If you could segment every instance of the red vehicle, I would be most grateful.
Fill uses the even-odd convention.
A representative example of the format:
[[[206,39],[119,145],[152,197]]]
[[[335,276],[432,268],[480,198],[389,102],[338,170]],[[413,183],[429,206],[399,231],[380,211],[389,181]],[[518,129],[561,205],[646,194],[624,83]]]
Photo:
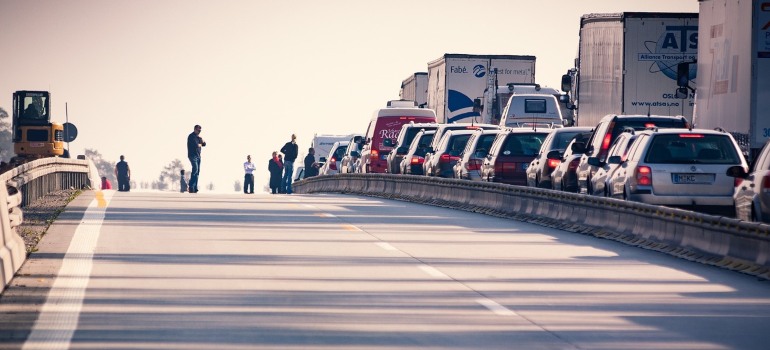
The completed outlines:
[[[527,186],[527,176],[526,172],[529,165],[536,157],[545,139],[553,129],[540,128],[536,129],[524,128],[508,129],[500,133],[493,142],[490,150],[488,154],[484,159],[481,172],[482,181],[497,182],[523,186]]]
[[[400,101],[389,101],[387,107],[375,111],[371,119],[365,135],[365,144],[361,152],[361,172],[366,173],[387,173],[387,158],[389,153],[393,150],[394,142],[398,135],[403,125],[411,122],[418,123],[436,123],[436,118],[435,113],[432,109],[416,108],[413,101]]]

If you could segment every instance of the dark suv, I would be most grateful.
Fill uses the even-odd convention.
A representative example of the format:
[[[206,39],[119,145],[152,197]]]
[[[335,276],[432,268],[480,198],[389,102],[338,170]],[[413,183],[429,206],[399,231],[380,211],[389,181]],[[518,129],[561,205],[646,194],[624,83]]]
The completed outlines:
[[[627,128],[632,128],[635,130],[643,130],[649,128],[689,128],[690,125],[684,116],[637,115],[615,115],[611,114],[603,117],[592,133],[586,144],[586,149],[580,160],[577,170],[578,186],[578,192],[585,194],[594,192],[590,187],[591,179],[598,169],[606,163],[609,149],[617,137]],[[589,158],[593,158],[589,163]]]

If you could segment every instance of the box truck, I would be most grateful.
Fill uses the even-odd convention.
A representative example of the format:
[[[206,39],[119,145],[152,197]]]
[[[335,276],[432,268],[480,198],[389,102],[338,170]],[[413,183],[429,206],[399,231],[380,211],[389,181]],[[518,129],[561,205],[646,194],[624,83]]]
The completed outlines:
[[[505,55],[486,55],[446,54],[428,64],[428,78],[427,107],[435,111],[439,123],[464,122],[482,123],[480,112],[474,108],[474,99],[482,97],[487,86],[489,68],[497,69],[497,76],[499,85],[506,85],[510,83],[535,83],[535,56]]]
[[[694,101],[694,95],[690,93],[684,101],[676,96],[677,64],[696,59],[698,44],[698,13],[654,13],[626,12],[611,14],[589,14],[581,16],[578,55],[575,61],[575,68],[562,78],[562,90],[570,92],[571,103],[576,109],[576,126],[596,126],[602,117],[609,114],[639,114],[682,115],[691,120]],[[695,80],[695,70],[693,66],[690,79]]]
[[[704,0],[699,3],[699,19],[700,45],[697,61],[698,79],[696,83],[696,105],[693,123],[699,128],[721,128],[733,134],[742,148],[751,158],[755,157],[770,135],[770,1],[766,0],[737,1],[733,0]]]
[[[399,94],[400,99],[415,101],[418,107],[425,107],[427,104],[428,72],[416,72],[411,75],[402,81],[401,88]]]

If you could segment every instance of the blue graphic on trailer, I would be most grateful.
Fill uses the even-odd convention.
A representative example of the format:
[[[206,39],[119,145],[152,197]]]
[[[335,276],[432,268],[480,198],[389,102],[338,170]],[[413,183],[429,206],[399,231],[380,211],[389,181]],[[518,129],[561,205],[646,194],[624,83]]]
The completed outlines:
[[[451,123],[452,122],[460,121],[463,119],[480,117],[479,113],[473,111],[473,100],[459,91],[453,90],[448,90],[448,107],[449,115],[447,115],[447,122]]]
[[[666,26],[666,31],[659,37],[657,42],[653,41],[645,41],[644,45],[647,52],[639,53],[639,61],[652,61],[649,70],[650,73],[656,73],[660,72],[672,80],[676,80],[677,70],[677,64],[681,62],[690,62],[697,58],[698,40],[698,26]],[[697,65],[691,65],[688,72],[688,80],[695,80],[697,73]]]

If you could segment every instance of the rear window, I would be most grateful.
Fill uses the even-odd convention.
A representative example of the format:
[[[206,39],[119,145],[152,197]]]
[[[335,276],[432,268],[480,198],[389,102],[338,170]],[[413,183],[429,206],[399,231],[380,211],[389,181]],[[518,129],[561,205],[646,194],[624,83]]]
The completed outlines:
[[[573,132],[564,132],[558,133],[554,135],[554,139],[551,145],[551,150],[564,150],[567,146],[578,133],[577,131]]]
[[[497,135],[495,134],[482,134],[477,142],[475,151],[474,152],[474,156],[478,158],[483,158],[487,156],[494,140]]]
[[[533,157],[537,155],[542,144],[547,135],[543,133],[536,134],[534,133],[511,133],[504,143],[501,154],[504,156],[531,156]]]
[[[403,141],[400,142],[399,146],[407,146],[411,144],[417,134],[418,133],[422,130],[434,130],[437,128],[433,127],[410,127],[406,129],[406,133]]]
[[[342,156],[343,158],[345,154],[348,146],[339,146],[335,151],[333,157],[338,160],[342,159]]]
[[[471,135],[466,134],[464,135],[458,135],[451,137],[447,146],[446,152],[452,156],[459,156],[464,150]]]
[[[423,134],[417,142],[417,146],[416,150],[414,154],[418,156],[425,156],[428,145],[431,143],[435,135],[436,134],[433,133],[429,134]]]
[[[612,133],[612,140],[614,141],[619,134],[629,127],[638,130],[643,130],[650,127],[656,127],[660,129],[667,128],[687,128],[687,122],[683,119],[677,119],[673,120],[669,119],[657,119],[653,118],[641,119],[627,119],[619,118],[615,121]]]
[[[692,134],[668,134],[655,136],[651,141],[645,160],[648,163],[671,164],[740,164],[740,157],[729,137],[725,135],[714,135]]]

